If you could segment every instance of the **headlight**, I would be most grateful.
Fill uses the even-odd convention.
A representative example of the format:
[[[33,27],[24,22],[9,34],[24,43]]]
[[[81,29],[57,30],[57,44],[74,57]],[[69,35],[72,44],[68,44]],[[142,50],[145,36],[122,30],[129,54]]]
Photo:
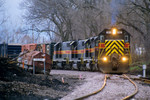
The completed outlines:
[[[108,60],[107,57],[103,57],[103,61],[106,62]]]
[[[115,28],[112,29],[112,33],[114,36],[117,32],[117,29]]]
[[[127,57],[122,57],[122,61],[125,62],[128,60]]]

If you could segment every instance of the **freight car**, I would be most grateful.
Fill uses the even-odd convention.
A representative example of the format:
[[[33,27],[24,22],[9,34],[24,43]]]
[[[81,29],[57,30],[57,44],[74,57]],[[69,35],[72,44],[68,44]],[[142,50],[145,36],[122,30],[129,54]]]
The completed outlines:
[[[69,69],[88,70],[98,70],[103,72],[104,73],[124,73],[128,72],[129,68],[130,54],[130,34],[126,31],[124,29],[120,29],[113,28],[109,29],[104,29],[98,36],[89,38],[89,39],[74,41],[69,41],[56,43],[54,46],[53,64],[53,68]]]
[[[55,43],[53,41],[52,43],[40,44],[33,43],[31,44],[25,44],[21,46],[21,50],[22,52],[27,51],[39,51],[43,53],[48,53],[46,54],[50,55],[51,60],[53,56],[54,47]]]
[[[51,70],[52,61],[51,60],[49,55],[45,53],[43,53],[39,51],[23,51],[25,52],[21,52],[17,60],[19,63],[20,67],[30,70],[28,69],[32,69],[33,71],[33,64],[35,67],[35,72],[37,73],[41,73],[44,69],[44,65],[45,67],[45,71],[49,73]],[[33,61],[36,59],[40,60],[38,61]],[[46,59],[44,61],[40,59]]]
[[[43,44],[37,44],[33,43],[31,44],[26,44],[22,45],[22,51],[19,56],[18,59],[17,59],[20,64],[20,67],[27,69],[29,69],[33,70],[33,64],[35,67],[35,72],[38,73],[44,70],[44,65],[46,69],[46,72],[50,73],[49,72],[51,71],[52,65],[53,50],[54,46],[55,43]],[[36,59],[37,59],[41,61],[38,61],[32,62]],[[41,59],[45,59],[45,61],[40,60]]]
[[[13,58],[17,57],[21,51],[21,45],[19,44],[12,44],[2,43],[4,44],[0,44],[0,57],[4,57]]]
[[[8,55],[7,51],[8,45],[9,44],[4,43],[2,44],[0,44],[0,57],[7,57]]]

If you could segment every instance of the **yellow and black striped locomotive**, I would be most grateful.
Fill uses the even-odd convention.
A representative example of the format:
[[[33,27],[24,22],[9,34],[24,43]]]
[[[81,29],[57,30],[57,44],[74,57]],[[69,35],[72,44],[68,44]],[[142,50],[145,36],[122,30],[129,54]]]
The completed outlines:
[[[102,71],[104,73],[124,73],[128,72],[129,68],[130,56],[130,36],[131,36],[128,32],[123,29],[119,29],[113,28],[111,29],[106,29],[99,34],[99,44],[98,61],[98,69]]]
[[[120,29],[113,28],[109,29],[104,29],[98,36],[92,37],[88,39],[82,40],[72,41],[60,42],[55,44],[54,47],[53,64],[53,68],[69,69],[88,70],[93,70],[91,71],[97,70],[101,71],[104,73],[124,73],[128,72],[129,68],[130,54],[130,46],[129,48],[130,40],[130,34],[126,31],[124,29]]]

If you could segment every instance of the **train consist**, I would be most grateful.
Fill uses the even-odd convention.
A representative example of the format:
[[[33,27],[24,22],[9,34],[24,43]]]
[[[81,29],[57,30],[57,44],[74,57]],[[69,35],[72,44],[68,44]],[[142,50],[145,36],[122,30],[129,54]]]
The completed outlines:
[[[84,40],[68,41],[55,43],[43,44],[29,44],[21,45],[21,49],[19,49],[23,52],[28,50],[29,51],[39,51],[45,53],[46,53],[51,56],[50,57],[52,61],[53,69],[67,69],[86,70],[96,71],[95,70],[101,71],[104,73],[124,73],[128,72],[129,68],[130,56],[130,36],[131,36],[127,31],[123,29],[112,28],[110,29],[105,29],[97,36],[89,38]],[[1,51],[6,51],[5,47],[9,46],[5,44],[1,45],[0,44]],[[5,52],[1,52],[1,56],[4,56]],[[19,52],[15,53],[18,54],[18,53]],[[3,50],[2,49],[3,46]]]
[[[54,46],[53,66],[55,68],[69,69],[88,70],[98,70],[103,72],[104,73],[124,73],[128,72],[129,68],[130,54],[130,46],[129,48],[130,40],[130,34],[126,31],[123,29],[119,29],[114,28],[110,29],[106,29],[101,32],[98,36],[89,38],[89,39],[74,41],[69,41],[56,43]]]

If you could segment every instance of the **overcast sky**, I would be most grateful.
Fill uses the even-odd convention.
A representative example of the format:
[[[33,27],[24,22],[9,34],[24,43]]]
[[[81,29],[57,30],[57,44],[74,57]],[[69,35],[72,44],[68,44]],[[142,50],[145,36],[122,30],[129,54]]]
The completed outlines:
[[[23,12],[20,6],[18,5],[20,4],[22,0],[6,0],[5,3],[4,7],[6,16],[8,16],[8,20],[6,24],[8,25],[12,25],[16,27],[17,26],[18,28],[21,24],[22,26],[22,14]]]
[[[5,14],[8,18],[7,22],[5,24],[5,28],[11,33],[13,33],[13,30],[16,30],[18,28],[25,27],[23,26],[27,27],[25,23],[23,21],[22,14],[23,16],[24,12],[23,8],[20,7],[20,3],[24,0],[5,0],[5,3],[3,9],[4,7],[5,13]],[[116,20],[115,18],[117,14],[118,10],[117,12],[118,9],[115,8],[117,8],[116,5],[116,1],[118,0],[112,0],[111,7],[116,9],[111,12],[113,12],[112,15],[112,24],[115,24]]]
[[[24,0],[5,0],[5,4],[3,6],[5,7],[3,7],[5,11],[5,15],[8,17],[7,21],[4,25],[3,29],[7,29],[8,33],[12,34],[15,32],[12,30],[17,30],[18,28],[22,28],[24,31],[24,28],[27,29],[31,26],[29,24],[28,26],[25,22],[25,20],[23,20],[22,16],[23,16],[25,11],[22,7],[21,9],[20,3]],[[45,39],[49,39],[44,33],[43,35],[41,34],[39,35],[45,38]],[[32,31],[28,31],[30,32],[27,32],[29,36],[33,37],[32,36]],[[38,33],[34,32],[34,38],[37,38],[37,34]]]

